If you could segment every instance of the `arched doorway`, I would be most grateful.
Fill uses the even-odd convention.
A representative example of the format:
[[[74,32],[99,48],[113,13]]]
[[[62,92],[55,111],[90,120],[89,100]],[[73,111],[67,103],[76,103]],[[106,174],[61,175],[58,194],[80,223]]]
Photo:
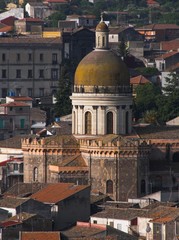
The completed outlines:
[[[91,134],[92,126],[92,117],[90,112],[86,112],[85,115],[85,134]]]
[[[112,112],[108,112],[107,115],[107,134],[113,134],[113,113]]]

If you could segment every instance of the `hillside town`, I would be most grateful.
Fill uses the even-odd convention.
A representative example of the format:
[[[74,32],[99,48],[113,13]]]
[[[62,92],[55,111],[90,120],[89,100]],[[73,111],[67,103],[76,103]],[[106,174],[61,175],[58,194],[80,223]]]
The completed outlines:
[[[179,90],[179,24],[178,20],[179,4],[175,1],[156,1],[152,0],[134,1],[113,0],[109,1],[95,0],[16,0],[0,2],[0,171],[0,240],[162,240],[179,240]]]

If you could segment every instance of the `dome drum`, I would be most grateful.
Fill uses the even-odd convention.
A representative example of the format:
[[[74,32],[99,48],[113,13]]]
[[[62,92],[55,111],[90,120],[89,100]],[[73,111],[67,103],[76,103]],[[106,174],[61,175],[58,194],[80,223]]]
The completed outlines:
[[[132,92],[132,87],[131,85],[129,86],[124,85],[120,86],[122,85],[116,86],[99,86],[93,85],[95,86],[78,85],[74,85],[74,89],[73,92],[76,93],[102,93],[119,94],[131,94]]]

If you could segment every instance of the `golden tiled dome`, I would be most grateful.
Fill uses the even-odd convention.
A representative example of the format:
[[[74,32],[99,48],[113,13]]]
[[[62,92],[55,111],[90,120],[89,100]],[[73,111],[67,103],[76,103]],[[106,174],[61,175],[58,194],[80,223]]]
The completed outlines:
[[[104,32],[109,31],[108,26],[104,23],[106,22],[101,21],[96,27],[96,31],[99,31]]]
[[[124,86],[122,85],[129,86],[130,84],[130,79],[128,70],[126,66],[122,60],[114,53],[109,50],[94,50],[82,59],[77,68],[75,74],[74,84],[76,85],[93,86]]]

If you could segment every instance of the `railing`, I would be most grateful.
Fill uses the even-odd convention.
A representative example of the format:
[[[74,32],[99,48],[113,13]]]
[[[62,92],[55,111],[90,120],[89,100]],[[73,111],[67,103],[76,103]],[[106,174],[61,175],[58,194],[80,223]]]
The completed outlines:
[[[23,171],[15,170],[13,171],[7,171],[7,176],[11,176],[14,175],[12,176],[17,175],[23,175]]]
[[[132,87],[131,85],[127,86],[123,85],[124,86],[89,86],[79,85],[75,85],[73,91],[75,93],[106,93],[121,94],[125,94],[123,93],[127,94],[132,93]]]

